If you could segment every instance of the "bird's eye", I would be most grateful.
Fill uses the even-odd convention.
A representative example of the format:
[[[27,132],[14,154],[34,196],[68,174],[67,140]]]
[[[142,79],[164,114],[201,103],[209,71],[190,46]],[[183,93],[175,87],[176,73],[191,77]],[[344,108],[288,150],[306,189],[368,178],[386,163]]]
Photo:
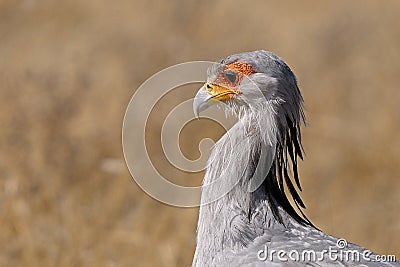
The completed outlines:
[[[228,70],[224,72],[225,77],[232,83],[234,83],[235,82],[237,77],[235,72],[231,71],[232,70]]]

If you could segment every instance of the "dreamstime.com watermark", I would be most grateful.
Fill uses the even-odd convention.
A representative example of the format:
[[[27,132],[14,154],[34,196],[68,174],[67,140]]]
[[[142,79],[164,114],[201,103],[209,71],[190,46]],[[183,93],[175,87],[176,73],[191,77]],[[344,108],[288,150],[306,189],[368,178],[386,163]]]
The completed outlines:
[[[335,246],[330,246],[326,249],[319,251],[311,250],[298,250],[294,249],[290,250],[279,250],[269,249],[267,245],[262,249],[257,252],[257,257],[260,261],[279,262],[321,262],[325,261],[340,262],[351,262],[355,263],[364,262],[396,262],[396,255],[377,255],[366,249],[361,251],[359,250],[348,248],[348,242],[344,239],[338,239]]]

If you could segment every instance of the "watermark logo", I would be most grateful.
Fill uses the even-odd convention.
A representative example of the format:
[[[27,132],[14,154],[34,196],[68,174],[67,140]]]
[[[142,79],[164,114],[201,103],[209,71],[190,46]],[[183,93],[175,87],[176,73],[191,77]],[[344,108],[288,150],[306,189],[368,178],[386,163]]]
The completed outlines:
[[[345,239],[338,239],[335,246],[329,246],[328,248],[318,251],[314,249],[307,249],[301,250],[297,249],[279,250],[270,249],[266,244],[263,249],[262,249],[257,252],[257,257],[260,261],[281,262],[350,262],[354,263],[363,262],[395,262],[396,258],[395,255],[377,255],[368,250],[364,249],[351,248]]]
[[[347,241],[344,239],[338,239],[336,244],[337,248],[342,249],[346,248],[348,245]]]
[[[236,185],[238,181],[231,181],[229,186],[221,186],[221,181],[216,180],[215,182],[201,186],[183,186],[172,182],[164,177],[153,164],[146,141],[146,129],[150,114],[158,102],[168,93],[185,85],[192,84],[198,84],[198,88],[206,90],[204,84],[208,82],[207,72],[216,74],[215,70],[222,69],[226,66],[213,62],[197,61],[175,65],[165,69],[150,77],[136,90],[129,103],[124,117],[122,133],[122,142],[125,161],[134,180],[148,195],[166,204],[183,207],[190,207],[199,206],[201,190],[209,186],[222,189],[205,202],[209,203],[222,197]],[[176,105],[166,117],[162,124],[160,140],[163,152],[170,165],[179,170],[186,172],[198,172],[205,169],[208,156],[204,148],[204,143],[209,143],[210,139],[206,137],[198,144],[201,155],[198,159],[192,160],[185,157],[179,145],[179,137],[182,130],[188,123],[195,123],[197,116],[193,111],[195,93],[192,98]],[[213,105],[199,114],[199,118],[206,118],[217,123],[227,132],[233,125],[232,119],[227,118],[225,113]],[[263,181],[259,179],[253,179],[253,185],[249,190],[254,191]],[[254,82],[252,94],[262,94]],[[271,158],[271,165],[273,155],[265,154],[266,157]],[[229,163],[227,163],[226,171],[229,171]],[[263,165],[262,170],[270,167]],[[243,97],[244,102],[248,101]],[[223,101],[219,105],[224,105]],[[258,175],[263,178],[266,176]],[[228,155],[228,158],[234,158]]]

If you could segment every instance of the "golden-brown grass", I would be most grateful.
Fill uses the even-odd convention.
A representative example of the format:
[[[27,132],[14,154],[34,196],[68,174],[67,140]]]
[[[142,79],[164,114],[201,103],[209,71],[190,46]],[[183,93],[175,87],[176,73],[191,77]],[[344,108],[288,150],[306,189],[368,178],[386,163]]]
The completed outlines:
[[[284,58],[297,74],[306,103],[306,112],[310,126],[304,129],[305,162],[301,163],[302,194],[308,207],[306,212],[315,224],[329,233],[359,244],[379,253],[400,255],[400,212],[400,163],[400,123],[399,92],[400,54],[399,1],[304,1],[300,2],[256,1],[249,2],[229,1],[90,1],[11,0],[0,2],[0,126],[0,266],[186,266],[190,264],[195,244],[196,209],[174,208],[157,202],[142,192],[132,180],[124,164],[121,145],[121,128],[124,111],[133,92],[150,75],[170,65],[191,60],[215,60],[232,53],[257,49],[271,50]],[[197,149],[187,136],[182,138],[182,145],[188,154],[197,155]],[[172,176],[183,181],[188,177],[186,173],[171,171]],[[221,129],[207,127],[205,134],[217,136]],[[151,156],[162,159],[161,150],[153,147]],[[156,127],[149,130],[152,141],[159,133]],[[159,160],[159,168],[170,168],[166,162]],[[188,128],[186,135],[199,132]],[[185,97],[175,93],[177,99]]]

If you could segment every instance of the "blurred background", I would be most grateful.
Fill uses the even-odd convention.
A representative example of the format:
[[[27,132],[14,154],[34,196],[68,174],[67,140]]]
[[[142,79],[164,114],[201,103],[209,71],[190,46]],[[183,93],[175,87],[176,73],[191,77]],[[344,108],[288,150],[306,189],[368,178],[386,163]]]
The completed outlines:
[[[158,202],[146,195],[134,182],[126,168],[122,153],[121,130],[124,113],[130,98],[140,84],[153,74],[171,65],[194,60],[216,60],[233,53],[261,49],[273,51],[286,60],[297,76],[304,97],[309,125],[302,131],[306,156],[299,168],[303,189],[302,196],[307,206],[306,214],[320,229],[383,254],[395,254],[400,258],[400,138],[400,79],[400,2],[396,0],[314,1],[183,1],[153,1],[1,0],[0,5],[0,144],[0,266],[190,266],[194,251],[197,209],[171,207]],[[200,183],[203,173],[189,174],[172,169],[163,157],[159,144],[159,124],[174,104],[194,96],[196,87],[167,94],[153,114],[147,132],[149,136],[149,150],[158,168],[177,181]],[[207,121],[200,122],[182,131],[181,144],[187,156],[196,158],[199,150],[192,140],[208,136],[218,138],[223,132],[219,126]]]

